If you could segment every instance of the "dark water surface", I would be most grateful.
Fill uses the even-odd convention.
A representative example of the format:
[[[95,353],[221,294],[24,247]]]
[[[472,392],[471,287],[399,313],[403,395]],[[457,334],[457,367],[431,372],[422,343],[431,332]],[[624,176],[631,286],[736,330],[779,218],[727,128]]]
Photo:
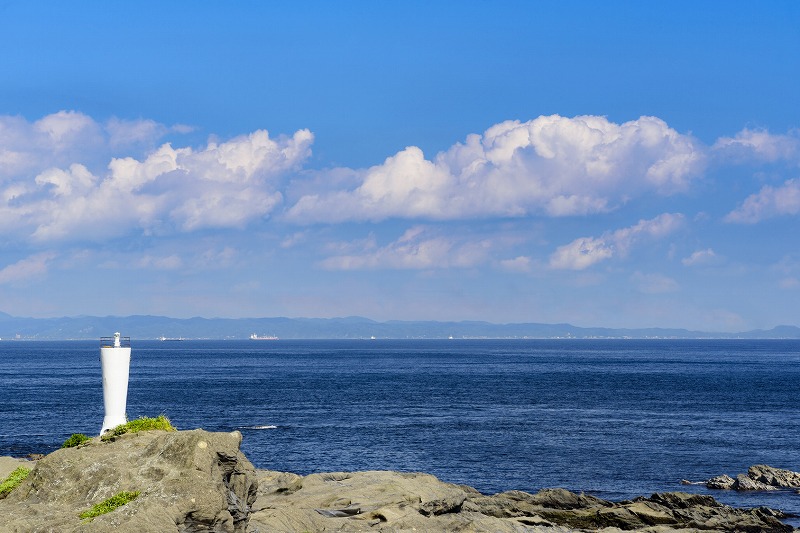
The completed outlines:
[[[562,487],[616,500],[663,491],[709,492],[725,503],[740,506],[767,505],[800,514],[800,495],[791,492],[738,494],[680,485],[680,479],[701,480],[723,473],[735,476],[758,462],[800,471],[800,340],[517,340],[197,341],[167,342],[134,340],[128,402],[128,417],[167,415],[179,429],[240,430],[244,434],[243,450],[256,467],[299,473],[377,469],[429,472],[446,481],[471,485],[486,494],[514,488],[532,492],[545,487]],[[1,342],[0,347],[0,456],[54,451],[72,433],[98,434],[103,418],[98,342]]]

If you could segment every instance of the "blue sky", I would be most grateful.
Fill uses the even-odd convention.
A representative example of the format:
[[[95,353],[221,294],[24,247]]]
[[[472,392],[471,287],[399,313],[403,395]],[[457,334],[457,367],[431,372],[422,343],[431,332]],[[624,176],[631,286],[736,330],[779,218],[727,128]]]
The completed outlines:
[[[6,2],[0,9],[0,312],[32,317],[151,314],[179,317],[364,316],[378,320],[486,320],[494,322],[565,322],[585,326],[636,327],[660,326],[733,332],[800,322],[800,105],[800,5],[796,2],[322,2],[195,2]]]

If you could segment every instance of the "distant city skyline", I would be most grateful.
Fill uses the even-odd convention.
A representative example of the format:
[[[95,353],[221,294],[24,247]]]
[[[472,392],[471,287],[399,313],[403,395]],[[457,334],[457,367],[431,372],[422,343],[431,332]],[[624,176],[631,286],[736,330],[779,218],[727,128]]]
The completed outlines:
[[[177,317],[367,317],[374,320],[483,320],[495,323],[567,323],[584,327],[637,328],[659,327],[732,332],[800,324],[800,107],[796,103],[800,72],[800,4],[791,1],[646,4],[614,2],[354,2],[342,3],[154,3],[121,4],[37,2],[0,4],[0,201],[0,312],[29,317],[159,315]]]

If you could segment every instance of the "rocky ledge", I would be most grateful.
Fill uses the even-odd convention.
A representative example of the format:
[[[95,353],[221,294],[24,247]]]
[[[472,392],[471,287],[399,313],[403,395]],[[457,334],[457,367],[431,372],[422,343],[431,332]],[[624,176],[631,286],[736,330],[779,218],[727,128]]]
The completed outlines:
[[[535,494],[513,491],[487,496],[470,487],[444,483],[429,474],[380,471],[314,474],[303,477],[290,473],[256,470],[239,450],[241,434],[197,430],[174,432],[152,431],[123,435],[109,443],[95,439],[79,447],[59,450],[27,465],[33,469],[27,478],[0,503],[0,532],[105,532],[252,533],[321,531],[394,531],[526,532],[627,531],[669,532],[674,531],[787,532],[793,529],[780,521],[782,513],[765,508],[737,509],[720,504],[713,497],[680,493],[664,493],[617,503],[559,489],[546,489]],[[97,503],[123,491],[139,491],[139,496],[125,505],[93,519],[80,519],[79,514]],[[0,458],[0,481],[21,463],[17,459]]]

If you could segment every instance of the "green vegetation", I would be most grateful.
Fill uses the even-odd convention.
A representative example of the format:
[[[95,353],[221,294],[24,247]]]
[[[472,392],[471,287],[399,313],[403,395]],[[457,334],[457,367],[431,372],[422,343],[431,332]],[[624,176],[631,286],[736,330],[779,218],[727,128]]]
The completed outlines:
[[[79,518],[91,520],[96,517],[110,512],[119,507],[123,506],[136,498],[140,495],[140,491],[130,492],[123,491],[95,505],[90,509],[79,514]]]
[[[18,467],[4,480],[0,484],[0,499],[4,498],[24,480],[32,470],[24,467]]]
[[[72,434],[69,438],[65,440],[61,447],[62,448],[66,448],[75,447],[91,440],[91,438],[84,434]]]
[[[102,435],[101,440],[106,441],[126,433],[135,433],[140,431],[155,430],[176,431],[176,429],[165,415],[160,415],[156,418],[142,417],[118,426],[108,431]]]

